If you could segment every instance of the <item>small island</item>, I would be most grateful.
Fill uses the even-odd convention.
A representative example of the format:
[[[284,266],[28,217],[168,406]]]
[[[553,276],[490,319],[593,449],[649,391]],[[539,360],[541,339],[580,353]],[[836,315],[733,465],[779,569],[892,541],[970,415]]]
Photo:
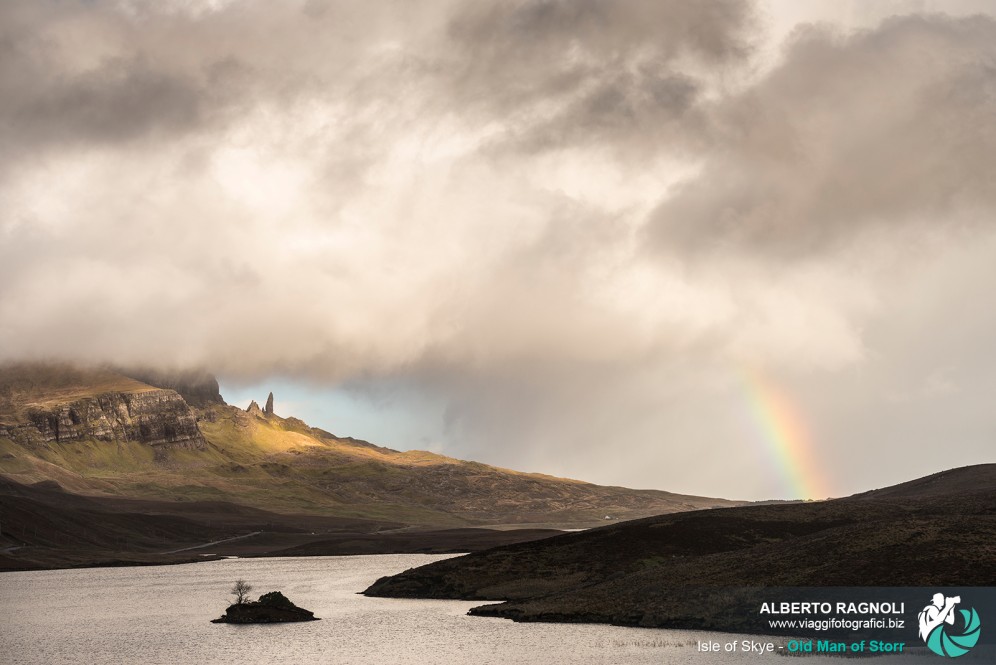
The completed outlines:
[[[261,595],[257,601],[248,601],[248,594],[252,587],[243,580],[237,580],[231,592],[236,598],[236,602],[229,606],[223,615],[211,623],[234,623],[238,624],[261,623],[273,623],[311,621],[319,620],[312,612],[296,606],[286,597],[278,591],[274,591]]]

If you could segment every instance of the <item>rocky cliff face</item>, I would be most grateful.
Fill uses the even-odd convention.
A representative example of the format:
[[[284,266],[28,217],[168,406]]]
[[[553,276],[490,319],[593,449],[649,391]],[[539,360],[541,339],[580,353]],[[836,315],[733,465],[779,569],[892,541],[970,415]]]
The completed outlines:
[[[184,399],[176,391],[159,389],[136,392],[119,392],[102,394],[48,407],[34,407],[26,410],[21,422],[10,424],[0,424],[0,436],[24,443],[60,442],[87,439],[136,441],[155,446],[165,445],[198,448],[204,447],[204,440],[197,426],[196,417]]]

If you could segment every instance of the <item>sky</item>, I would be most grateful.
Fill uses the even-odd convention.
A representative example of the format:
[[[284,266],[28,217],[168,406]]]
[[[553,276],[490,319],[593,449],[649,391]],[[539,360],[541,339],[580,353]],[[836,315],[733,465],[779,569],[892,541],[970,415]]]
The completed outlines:
[[[0,361],[51,359],[209,369],[219,377],[226,400],[242,406],[274,390],[277,413],[375,443],[609,484],[745,499],[841,496],[959,466],[996,461],[996,307],[996,2],[760,2],[652,0],[296,1],[8,0],[0,4]]]

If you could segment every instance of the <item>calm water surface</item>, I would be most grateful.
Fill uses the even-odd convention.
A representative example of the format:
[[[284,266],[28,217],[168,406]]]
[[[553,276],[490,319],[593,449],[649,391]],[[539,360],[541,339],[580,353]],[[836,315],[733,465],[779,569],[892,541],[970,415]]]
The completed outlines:
[[[179,664],[238,663],[248,665],[283,663],[350,664],[549,664],[584,663],[605,664],[820,663],[856,662],[837,659],[728,656],[697,652],[697,640],[729,641],[737,636],[684,631],[650,630],[593,625],[547,624],[517,624],[506,620],[465,616],[468,609],[480,602],[379,599],[356,595],[379,577],[448,557],[421,555],[380,555],[370,556],[261,559],[234,559],[189,565],[7,573],[0,573],[0,664],[114,663]],[[241,626],[209,623],[229,604],[228,590],[237,577],[254,584],[252,596],[278,589],[298,605],[314,611],[323,621],[290,624]],[[860,662],[885,663],[886,658]]]

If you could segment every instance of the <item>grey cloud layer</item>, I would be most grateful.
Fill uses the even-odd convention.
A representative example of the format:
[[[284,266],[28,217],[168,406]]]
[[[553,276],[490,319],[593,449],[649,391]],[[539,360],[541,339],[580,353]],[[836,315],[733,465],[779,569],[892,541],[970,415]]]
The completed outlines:
[[[891,297],[920,265],[972,248],[984,267],[993,209],[995,25],[990,17],[905,16],[849,34],[826,26],[799,28],[769,70],[759,65],[765,34],[756,8],[742,2],[453,1],[430,2],[235,2],[196,12],[181,3],[3,3],[0,14],[0,359],[52,356],[89,360],[207,366],[235,381],[287,374],[376,392],[398,381],[448,402],[446,453],[600,480],[702,492],[679,472],[705,447],[729,462],[707,474],[713,493],[765,496],[780,491],[771,478],[744,479],[741,470],[759,463],[742,413],[738,368],[749,362],[795,383],[817,423],[854,408],[853,372],[866,373],[870,401],[913,380],[897,366],[934,371],[913,359],[940,352],[945,327],[938,321],[923,346],[898,344]],[[869,443],[845,428],[826,426],[828,468],[845,468],[851,451]],[[964,462],[978,457],[984,422],[957,449]],[[923,296],[927,311],[951,299],[940,289]],[[972,363],[977,344],[949,363]],[[884,460],[896,450],[886,444],[874,453]]]
[[[748,56],[752,48],[749,31],[754,19],[750,4],[723,0],[695,3],[630,0],[618,2],[548,0],[529,2],[469,3],[450,21],[448,31],[455,47],[453,87],[455,98],[473,108],[480,106],[496,112],[525,114],[525,130],[520,140],[526,148],[548,148],[603,140],[631,142],[636,135],[646,139],[685,113],[697,102],[702,84],[692,72],[701,67],[727,69]]]
[[[146,53],[141,44],[121,44],[119,40],[139,39],[140,28],[110,10],[82,5],[38,3],[5,3],[0,10],[0,42],[3,56],[0,60],[0,113],[4,119],[0,136],[8,152],[19,147],[18,156],[59,144],[118,143],[158,133],[160,140],[181,132],[205,127],[221,103],[220,66],[207,63],[202,71],[190,71]],[[101,41],[111,36],[110,44]]]
[[[996,21],[980,16],[958,20],[914,16],[889,20],[875,30],[844,36],[827,27],[806,29],[797,34],[785,54],[785,63],[747,92],[721,105],[715,114],[716,138],[713,152],[706,157],[701,174],[661,205],[649,229],[661,244],[684,250],[744,245],[751,249],[793,253],[819,251],[880,225],[914,224],[941,225],[954,220],[988,222],[996,197],[996,131],[991,120],[996,98]]]

